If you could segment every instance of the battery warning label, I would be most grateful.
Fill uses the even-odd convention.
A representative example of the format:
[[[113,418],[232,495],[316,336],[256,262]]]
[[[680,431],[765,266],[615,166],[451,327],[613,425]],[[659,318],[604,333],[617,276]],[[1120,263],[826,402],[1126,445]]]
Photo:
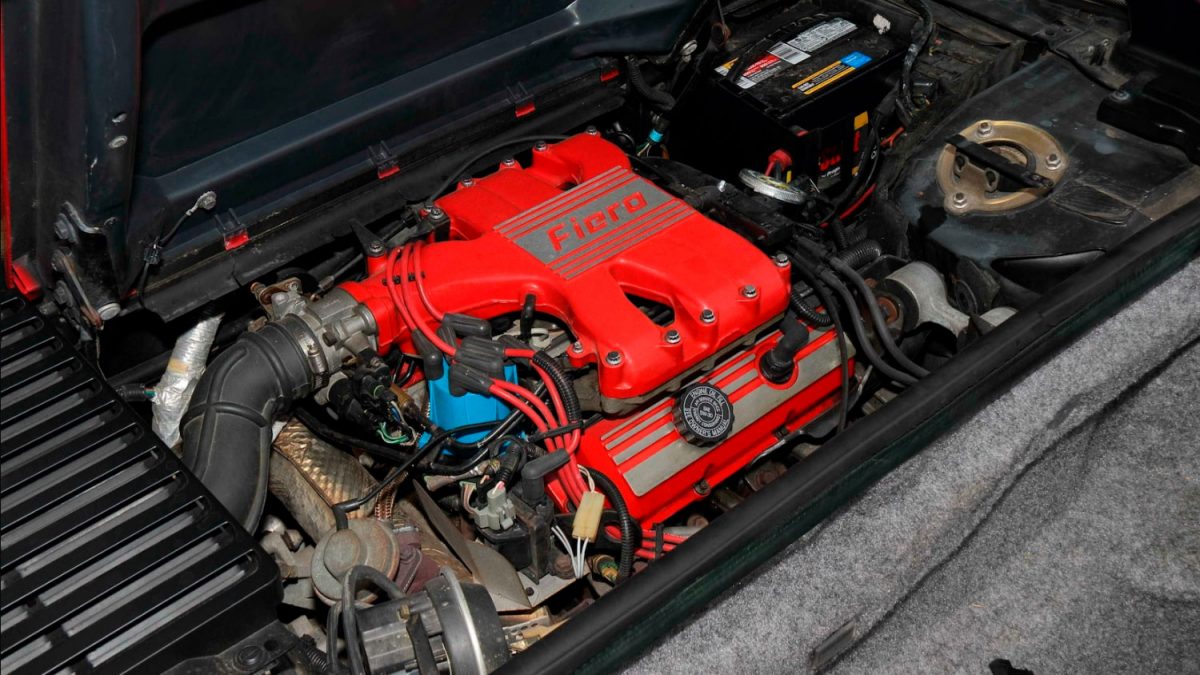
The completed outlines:
[[[791,88],[805,95],[809,95],[829,85],[859,69],[871,61],[871,57],[856,51],[813,73],[807,77],[793,84]]]
[[[787,66],[797,64],[810,58],[811,53],[852,32],[857,28],[856,24],[841,18],[836,18],[821,23],[800,33],[790,40],[775,43],[766,54],[746,67],[739,75],[735,84],[742,89],[748,89],[770,77]],[[726,76],[737,62],[736,58],[714,69],[720,76]]]

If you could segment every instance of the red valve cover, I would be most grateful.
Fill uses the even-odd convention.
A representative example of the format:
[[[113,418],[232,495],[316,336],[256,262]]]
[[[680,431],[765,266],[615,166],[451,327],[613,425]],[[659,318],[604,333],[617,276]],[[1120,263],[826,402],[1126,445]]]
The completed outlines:
[[[583,348],[568,352],[575,365],[594,362],[598,364],[600,393],[612,411],[637,402],[781,314],[787,305],[788,273],[751,244],[631,171],[623,151],[598,136],[583,134],[534,152],[531,167],[513,164],[458,188],[436,202],[450,219],[450,240],[426,245],[421,251],[425,290],[437,310],[488,318],[519,310],[526,295],[534,294],[538,310],[564,320]],[[345,288],[371,308],[380,326],[380,342],[407,338],[376,278]],[[676,320],[668,327],[656,325],[630,299],[631,295],[671,306]],[[678,339],[666,339],[671,329],[678,331]]]
[[[575,365],[597,364],[600,393],[608,411],[630,412],[646,401],[637,413],[606,419],[586,430],[578,454],[579,462],[611,477],[625,496],[632,515],[646,527],[673,514],[778,442],[780,433],[795,430],[831,408],[838,388],[838,354],[833,332],[817,334],[798,355],[792,380],[779,385],[765,381],[757,370],[760,357],[779,337],[773,332],[754,341],[763,327],[782,314],[787,307],[790,269],[779,266],[748,242],[631,171],[627,155],[598,136],[580,135],[533,152],[529,168],[508,162],[491,175],[463,184],[436,203],[449,216],[449,239],[424,245],[420,251],[424,287],[431,305],[440,311],[488,318],[519,311],[527,295],[535,295],[537,310],[561,318],[578,339],[581,348],[567,351]],[[680,435],[673,421],[674,395],[684,376],[701,366],[709,371],[699,379],[723,391],[734,415],[727,439],[712,447],[695,446]],[[377,321],[381,347],[410,340],[384,288],[383,267],[376,262],[368,281],[343,283],[343,288],[369,306]],[[658,302],[673,309],[675,319],[667,326],[657,325],[636,306],[630,296]]]

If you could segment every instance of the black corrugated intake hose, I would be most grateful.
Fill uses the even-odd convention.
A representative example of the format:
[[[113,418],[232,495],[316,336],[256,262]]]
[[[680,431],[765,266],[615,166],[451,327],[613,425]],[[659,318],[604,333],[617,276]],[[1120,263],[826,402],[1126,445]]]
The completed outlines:
[[[604,494],[607,499],[617,513],[621,535],[621,545],[618,566],[617,583],[623,581],[631,575],[635,551],[640,548],[641,538],[638,523],[633,519],[623,498],[617,487],[610,479],[594,469],[587,469],[600,492]]]
[[[310,394],[313,374],[293,334],[279,323],[269,323],[256,332],[247,332],[212,361],[199,381],[181,424],[183,460],[197,477],[248,531],[254,531],[265,505],[273,419],[294,401]]]
[[[790,293],[790,305],[802,322],[814,327],[823,328],[831,326],[833,322],[829,315],[825,313],[817,311],[809,305],[799,291],[794,286]]]
[[[849,247],[837,253],[835,257],[845,263],[852,268],[857,269],[880,258],[883,252],[882,246],[876,241],[872,239],[868,239]]]
[[[639,65],[633,57],[625,57],[625,63],[629,82],[635,91],[658,109],[664,112],[671,110],[676,103],[675,99],[671,94],[653,87],[647,83]]]

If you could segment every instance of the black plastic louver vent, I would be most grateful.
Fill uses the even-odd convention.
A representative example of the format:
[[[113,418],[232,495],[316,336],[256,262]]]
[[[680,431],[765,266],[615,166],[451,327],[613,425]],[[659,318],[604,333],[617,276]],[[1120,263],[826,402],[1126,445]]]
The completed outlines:
[[[5,673],[162,671],[185,659],[219,652],[273,621],[279,594],[278,570],[272,561],[45,318],[19,297],[5,294],[0,304],[0,648],[0,671]]]

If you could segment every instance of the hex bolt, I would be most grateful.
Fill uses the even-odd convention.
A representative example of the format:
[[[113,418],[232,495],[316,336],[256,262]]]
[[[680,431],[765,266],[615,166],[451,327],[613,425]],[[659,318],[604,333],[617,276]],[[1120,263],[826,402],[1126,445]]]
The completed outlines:
[[[616,366],[621,364],[623,359],[620,352],[613,350],[606,353],[605,362],[610,366]]]
[[[113,138],[107,146],[111,149],[117,149],[125,145],[128,140],[127,136],[120,135]]]
[[[741,295],[746,298],[754,298],[758,296],[758,291],[757,287],[752,284],[747,284],[741,288]]]
[[[716,320],[716,316],[713,310],[705,308],[700,314],[699,317],[701,322],[707,324],[711,324]]]
[[[119,304],[115,302],[111,302],[101,306],[96,310],[102,320],[107,321],[112,319],[119,315],[121,308]]]
[[[442,219],[445,215],[444,211],[440,208],[435,206],[428,211],[428,217],[432,219]]]
[[[474,185],[475,181],[471,178],[465,178],[461,181],[462,187],[470,187]]]
[[[781,268],[785,268],[789,266],[790,262],[788,256],[783,253],[777,253],[773,258],[774,263],[777,267]]]
[[[1114,101],[1123,102],[1127,101],[1132,97],[1128,91],[1122,89],[1114,91],[1111,95],[1111,97]]]
[[[678,344],[681,340],[681,336],[677,329],[671,329],[666,332],[665,337],[666,343],[671,344]]]
[[[978,135],[982,137],[990,136],[993,131],[993,127],[989,121],[983,121],[979,123],[977,130]]]
[[[516,165],[516,160],[512,158],[505,158],[502,162],[503,167],[512,167]]]
[[[594,126],[588,126],[584,132],[588,135],[595,136],[599,135],[598,129]]]
[[[1046,165],[1048,169],[1055,170],[1059,169],[1062,165],[1062,161],[1059,155],[1055,153],[1051,153],[1046,158]]]
[[[576,341],[572,343],[571,348],[574,353],[581,353],[585,350],[583,345],[580,341]]]
[[[54,233],[59,239],[68,240],[70,236],[70,229],[68,225],[62,218],[54,220],[53,229]]]
[[[544,141],[538,141],[534,146],[533,150],[540,152],[545,151],[548,146]]]
[[[966,206],[968,202],[967,198],[965,194],[966,193],[958,192],[953,195],[953,204],[957,207],[961,208]]]

